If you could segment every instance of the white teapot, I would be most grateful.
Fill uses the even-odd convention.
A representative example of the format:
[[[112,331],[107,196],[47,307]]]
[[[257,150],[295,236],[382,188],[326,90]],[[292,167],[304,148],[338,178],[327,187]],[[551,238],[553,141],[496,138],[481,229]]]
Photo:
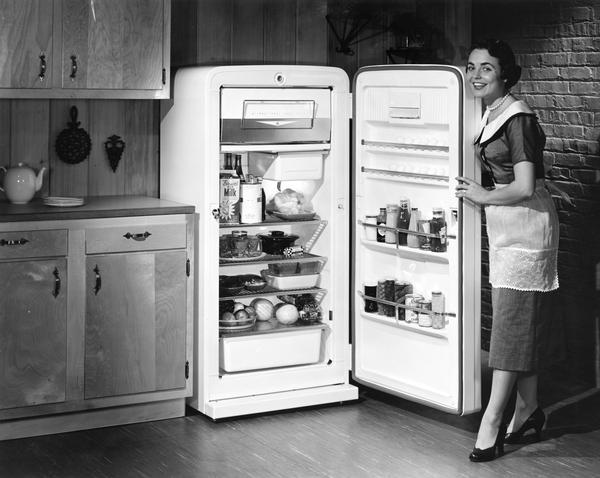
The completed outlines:
[[[35,194],[35,192],[40,190],[42,186],[44,167],[42,167],[36,175],[33,169],[23,163],[19,162],[16,167],[6,168],[0,165],[0,170],[4,172],[3,187],[0,187],[0,191],[4,192],[11,203],[18,204],[25,204],[31,200]]]

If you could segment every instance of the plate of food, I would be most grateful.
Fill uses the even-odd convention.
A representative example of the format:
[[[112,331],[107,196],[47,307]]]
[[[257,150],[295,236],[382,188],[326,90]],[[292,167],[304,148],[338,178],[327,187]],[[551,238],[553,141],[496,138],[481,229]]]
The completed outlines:
[[[271,211],[271,214],[276,217],[286,221],[304,221],[311,220],[315,218],[316,214],[315,212],[309,212],[293,214],[288,214],[280,212],[275,211]]]

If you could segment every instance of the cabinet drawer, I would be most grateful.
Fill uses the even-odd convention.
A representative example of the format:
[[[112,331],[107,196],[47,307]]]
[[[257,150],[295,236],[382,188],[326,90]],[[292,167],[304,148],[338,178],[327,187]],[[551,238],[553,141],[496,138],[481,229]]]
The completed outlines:
[[[0,259],[7,259],[54,256],[67,256],[67,251],[68,239],[67,230],[37,230],[33,231],[22,231],[0,232]]]
[[[135,225],[91,228],[86,229],[86,253],[91,254],[97,253],[120,252],[186,248],[186,223],[174,224]]]

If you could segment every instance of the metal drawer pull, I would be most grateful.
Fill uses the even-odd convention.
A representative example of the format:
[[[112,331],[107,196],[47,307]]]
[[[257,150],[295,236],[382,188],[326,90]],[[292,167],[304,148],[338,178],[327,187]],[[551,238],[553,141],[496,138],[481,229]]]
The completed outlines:
[[[61,286],[61,281],[58,269],[56,267],[53,272],[54,278],[55,276],[54,289],[52,295],[56,298],[59,294]]]
[[[71,58],[71,72],[70,77],[72,82],[73,81],[75,80],[78,68],[77,62],[77,58],[75,55],[71,55],[70,60]]]
[[[95,279],[94,294],[97,295],[101,288],[102,280],[101,281],[100,271],[98,266],[97,264],[93,270],[95,273]]]
[[[147,232],[134,234],[128,232],[122,236],[126,238],[127,239],[132,239],[138,241],[143,241],[152,234],[150,233],[146,231]]]
[[[23,238],[20,239],[12,240],[1,239],[0,242],[0,246],[17,246],[24,245],[29,242],[27,239]]]
[[[47,66],[46,57],[45,53],[41,53],[39,57],[40,61],[40,71],[38,76],[39,76],[40,81],[43,81],[45,78]]]

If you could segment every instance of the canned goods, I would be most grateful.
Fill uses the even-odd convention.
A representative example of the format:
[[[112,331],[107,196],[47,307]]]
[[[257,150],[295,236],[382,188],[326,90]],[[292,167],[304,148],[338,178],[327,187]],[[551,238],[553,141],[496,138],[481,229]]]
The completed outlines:
[[[431,301],[426,299],[422,299],[417,302],[417,306],[422,310],[428,312],[418,312],[418,325],[422,327],[431,327],[432,325],[431,305]]]
[[[417,307],[419,299],[420,301],[424,297],[420,294],[406,294],[405,299],[405,305],[411,307]],[[405,314],[405,321],[408,323],[418,323],[418,312],[410,309],[406,309]]]

